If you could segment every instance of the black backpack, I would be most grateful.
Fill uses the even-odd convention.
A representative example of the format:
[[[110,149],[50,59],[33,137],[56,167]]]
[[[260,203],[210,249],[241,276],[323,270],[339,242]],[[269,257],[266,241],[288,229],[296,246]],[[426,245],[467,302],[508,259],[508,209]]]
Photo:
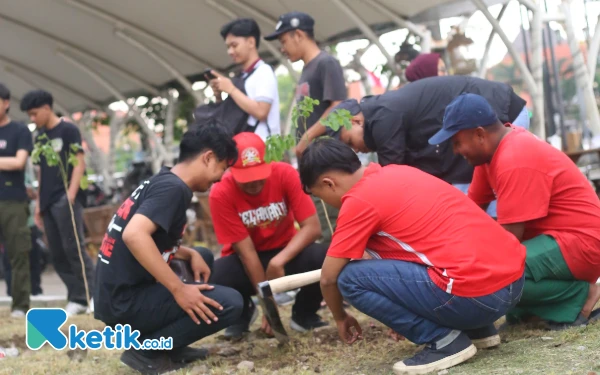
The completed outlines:
[[[221,102],[212,102],[208,104],[198,106],[194,111],[194,127],[199,127],[208,124],[215,123],[226,128],[235,135],[242,132],[254,132],[260,121],[258,121],[253,125],[248,124],[249,115],[240,108],[229,95],[226,99]],[[241,73],[232,78],[232,82],[236,88],[246,95],[245,86],[245,80],[253,74],[256,68],[243,77]]]

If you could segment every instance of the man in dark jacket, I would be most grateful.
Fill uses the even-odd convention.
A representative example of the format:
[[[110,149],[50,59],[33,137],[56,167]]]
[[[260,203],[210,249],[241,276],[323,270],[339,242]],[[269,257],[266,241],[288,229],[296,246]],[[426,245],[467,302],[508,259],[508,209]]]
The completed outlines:
[[[352,118],[352,130],[342,128],[336,132],[327,127],[328,134],[341,140],[358,152],[376,152],[380,165],[399,164],[412,166],[454,185],[465,193],[472,179],[473,169],[460,155],[454,155],[450,141],[435,146],[429,145],[428,140],[431,136],[441,129],[445,108],[455,98],[463,93],[475,93],[485,97],[492,106],[502,122],[511,122],[518,126],[528,127],[527,123],[516,121],[525,109],[525,100],[516,95],[509,85],[466,76],[427,77],[396,90],[387,92],[381,95],[364,97],[360,103],[352,99],[341,102],[334,110],[343,109],[350,111]],[[495,217],[495,206],[491,205],[487,213]]]

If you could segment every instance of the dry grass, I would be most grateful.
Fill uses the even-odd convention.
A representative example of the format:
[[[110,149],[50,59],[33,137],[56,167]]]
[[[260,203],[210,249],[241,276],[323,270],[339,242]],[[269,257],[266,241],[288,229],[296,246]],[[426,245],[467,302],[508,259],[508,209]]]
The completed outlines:
[[[351,346],[347,346],[338,341],[334,325],[318,332],[304,334],[292,333],[291,345],[284,347],[278,346],[276,342],[257,333],[259,319],[252,328],[253,332],[243,341],[236,343],[225,342],[216,335],[198,343],[199,346],[208,346],[213,353],[223,346],[231,346],[239,352],[233,356],[225,358],[214,354],[206,361],[176,374],[244,374],[235,368],[242,359],[255,362],[255,374],[287,375],[322,374],[390,374],[393,363],[413,354],[419,347],[407,342],[396,343],[385,336],[386,328],[353,310],[352,312],[362,324],[365,339]],[[600,323],[580,329],[574,329],[563,332],[547,332],[528,327],[507,331],[503,336],[503,345],[496,349],[481,351],[467,363],[449,370],[449,375],[496,374],[584,374],[600,370]],[[79,353],[71,358],[68,350],[56,351],[46,346],[38,351],[29,351],[25,345],[25,321],[10,319],[8,310],[0,310],[0,346],[16,345],[22,352],[18,357],[5,359],[0,362],[0,374],[130,374],[134,373],[119,362],[120,351],[101,350]],[[77,325],[79,329],[103,329],[103,324],[88,316],[80,316],[68,321]],[[282,316],[286,323],[290,313],[290,308],[283,308]],[[331,319],[329,312],[322,312],[323,317]]]

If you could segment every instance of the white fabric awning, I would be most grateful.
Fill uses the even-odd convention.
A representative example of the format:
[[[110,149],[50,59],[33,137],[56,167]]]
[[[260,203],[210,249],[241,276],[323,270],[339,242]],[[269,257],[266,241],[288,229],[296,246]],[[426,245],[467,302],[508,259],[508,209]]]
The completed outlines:
[[[235,16],[252,17],[258,21],[263,35],[272,32],[279,14],[295,10],[311,14],[316,20],[315,34],[318,42],[329,43],[362,35],[358,28],[333,1],[324,0],[19,0],[2,2],[0,9],[0,81],[8,86],[16,99],[13,103],[12,117],[20,116],[18,99],[31,88],[43,88],[52,92],[59,106],[71,112],[96,106],[100,108],[116,98],[114,90],[106,87],[106,82],[123,95],[144,94],[156,94],[162,88],[174,82],[175,73],[165,68],[164,62],[184,76],[192,79],[208,67],[227,70],[231,63],[219,33],[220,27]],[[403,18],[421,22],[469,13],[476,10],[470,1],[424,0],[375,0]],[[398,28],[389,15],[376,9],[364,0],[342,0],[379,34]],[[276,61],[266,43],[261,41],[261,54],[272,62]],[[131,43],[140,43],[150,49],[158,59],[163,59],[163,65]],[[504,0],[487,0],[488,6]]]

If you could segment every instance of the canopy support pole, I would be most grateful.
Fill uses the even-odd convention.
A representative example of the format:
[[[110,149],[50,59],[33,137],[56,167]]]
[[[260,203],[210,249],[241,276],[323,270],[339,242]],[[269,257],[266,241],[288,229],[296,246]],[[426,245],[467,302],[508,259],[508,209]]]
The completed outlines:
[[[202,99],[192,87],[192,83],[176,68],[156,52],[138,39],[132,36],[128,35],[123,31],[118,29],[114,32],[119,38],[146,54],[160,65],[172,75],[196,101],[196,103],[200,103]]]
[[[354,22],[368,39],[378,47],[380,51],[384,56],[387,60],[390,68],[394,74],[398,74],[396,64],[394,59],[387,51],[383,46],[380,41],[378,37],[364,20],[353,10],[349,6],[349,5],[342,0],[330,0],[341,10]]]
[[[32,89],[44,87],[37,82],[37,81],[29,79],[19,73],[15,72],[10,66],[5,67],[5,71],[11,74],[27,84],[32,87]],[[56,100],[56,95],[53,95],[54,98],[53,107],[66,115],[70,115],[70,111],[67,110],[65,106],[62,105],[60,100]]]
[[[496,35],[496,29],[492,28],[492,30],[489,35],[488,40],[486,44],[483,56],[480,64],[480,68],[478,74],[479,78],[484,78],[487,72],[487,63],[491,47],[493,40]],[[499,24],[504,15],[509,3],[505,3],[502,7],[496,19]]]
[[[88,51],[67,41],[50,34],[37,28],[2,14],[0,14],[0,19],[11,23],[37,34],[58,45],[62,50],[72,52],[84,57],[123,77],[136,84],[155,95],[158,95],[158,90],[131,72],[116,65],[106,60],[102,57]]]
[[[585,105],[585,111],[587,115],[587,122],[590,129],[595,137],[600,136],[600,115],[591,83],[590,75],[585,64],[584,58],[575,35],[573,20],[570,8],[571,4],[570,0],[563,0],[562,4],[560,5],[564,15],[568,42],[573,59],[573,65],[577,87],[583,93],[583,101]]]
[[[63,84],[42,73],[23,65],[17,63],[0,56],[0,61],[6,62],[5,70],[25,82],[34,87],[43,87],[48,85],[42,85],[37,81],[26,78],[23,72],[26,72],[35,75],[68,92],[73,95],[77,96],[84,100],[86,104],[93,108],[98,109],[102,106],[86,95],[77,90]]]
[[[544,13],[542,0],[537,0],[537,4],[536,8],[532,10],[532,19],[530,24],[531,32],[531,60],[530,67],[534,80],[536,86],[536,90],[531,92],[534,112],[533,121],[531,131],[541,139],[546,140],[546,126],[544,106],[543,62],[544,58],[543,41],[543,25],[542,16]],[[527,6],[522,0],[518,0],[524,5]]]
[[[429,53],[431,50],[431,38],[432,40],[431,32],[425,28],[420,27],[398,15],[396,12],[376,0],[362,0],[372,6],[383,15],[388,17],[397,24],[400,28],[404,28],[414,35],[418,36],[422,39],[421,48],[421,53]]]
[[[179,46],[175,45],[172,41],[168,41],[123,19],[116,16],[88,3],[85,3],[79,0],[64,0],[67,4],[84,11],[93,16],[104,20],[112,24],[116,27],[127,30],[142,37],[146,38],[166,49],[185,58],[190,62],[197,65],[201,65],[205,67],[210,67],[213,65]]]
[[[300,79],[298,74],[293,68],[291,64],[287,58],[282,54],[272,42],[264,40],[261,41],[278,60],[278,61],[288,69],[290,75],[296,83]],[[206,0],[206,3],[222,13],[229,18],[234,19],[239,18],[240,16],[222,4],[218,3],[213,0]],[[249,12],[253,14],[258,15],[258,11],[254,10],[249,6],[244,4],[244,7],[247,7]],[[264,17],[258,17],[266,23]],[[273,24],[270,20],[268,23],[271,25]]]
[[[165,148],[156,135],[153,130],[149,128],[147,121],[142,116],[135,103],[130,105],[124,95],[120,93],[118,89],[103,77],[88,66],[74,58],[66,54],[62,51],[58,50],[56,54],[89,75],[92,79],[102,86],[115,97],[125,103],[134,117],[139,123],[141,129],[149,138],[154,144],[153,152],[154,150],[157,155],[153,159],[153,169],[156,174],[161,164],[167,157],[167,153]]]
[[[482,0],[471,0],[474,4],[482,13],[490,23],[497,34],[502,40],[511,56],[521,72],[522,75],[527,88],[534,101],[534,113],[538,124],[544,124],[543,117],[543,97],[540,105],[540,101],[535,99],[539,89],[538,85],[536,85],[536,81],[523,60],[510,41],[502,29],[499,23],[490,12]],[[543,133],[539,134],[538,131],[544,131],[543,126],[533,127],[537,129],[533,132],[540,136],[544,135]],[[539,73],[541,73],[541,63],[539,66]]]
[[[592,85],[595,79],[595,75],[597,68],[597,64],[598,56],[600,52],[600,18],[599,16],[595,29],[589,48],[588,59],[588,71],[590,75],[590,82]]]

